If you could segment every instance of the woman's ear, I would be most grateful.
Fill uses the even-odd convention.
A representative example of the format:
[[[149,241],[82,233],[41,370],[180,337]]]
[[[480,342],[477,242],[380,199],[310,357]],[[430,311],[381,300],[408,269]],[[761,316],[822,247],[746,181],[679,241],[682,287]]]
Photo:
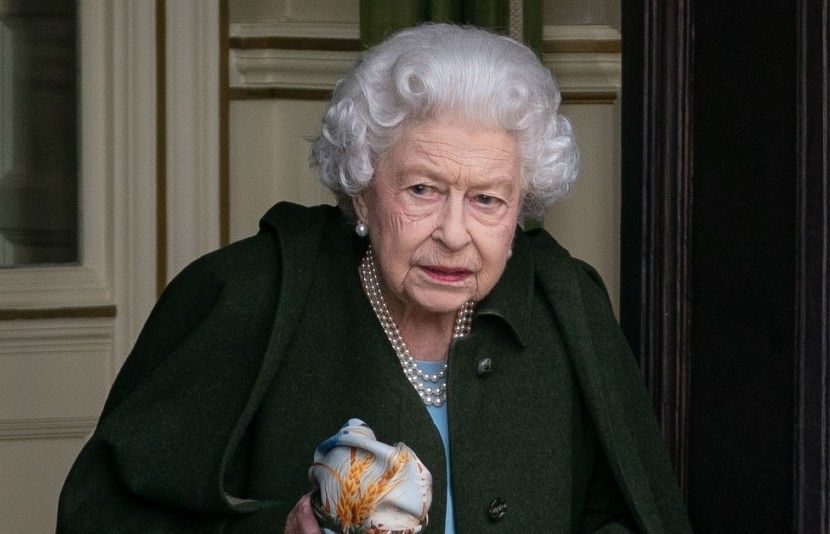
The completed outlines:
[[[360,221],[368,224],[368,211],[367,196],[369,194],[369,187],[364,187],[361,191],[352,197],[352,201],[356,216]]]

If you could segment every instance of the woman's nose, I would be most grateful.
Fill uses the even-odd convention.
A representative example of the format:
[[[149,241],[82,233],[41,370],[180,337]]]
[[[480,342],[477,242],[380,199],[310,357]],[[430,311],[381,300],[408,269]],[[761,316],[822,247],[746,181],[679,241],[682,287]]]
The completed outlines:
[[[433,236],[437,240],[441,242],[447,249],[453,250],[457,250],[461,249],[468,244],[471,240],[467,223],[463,199],[455,200],[449,198],[441,212]]]

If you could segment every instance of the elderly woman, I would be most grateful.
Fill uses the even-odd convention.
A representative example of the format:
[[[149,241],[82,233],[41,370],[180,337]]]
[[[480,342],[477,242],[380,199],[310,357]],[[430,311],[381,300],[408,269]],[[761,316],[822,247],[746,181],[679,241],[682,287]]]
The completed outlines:
[[[564,194],[576,177],[578,158],[569,122],[557,112],[561,97],[550,74],[526,46],[481,30],[438,24],[402,31],[364,54],[335,90],[313,152],[323,180],[338,198],[339,208],[278,204],[262,218],[260,233],[192,263],[166,289],[116,381],[96,431],[69,474],[60,502],[59,532],[164,531],[321,532],[317,520],[333,519],[340,530],[384,532],[388,527],[345,518],[318,495],[312,506],[309,471],[336,480],[343,492],[369,491],[358,460],[404,450],[422,491],[418,521],[408,532],[688,532],[688,524],[637,367],[614,319],[604,287],[593,269],[571,257],[544,231],[525,232],[517,225]],[[340,447],[350,468],[338,473],[325,459]],[[356,456],[358,441],[374,452]],[[351,476],[356,486],[343,490]]]

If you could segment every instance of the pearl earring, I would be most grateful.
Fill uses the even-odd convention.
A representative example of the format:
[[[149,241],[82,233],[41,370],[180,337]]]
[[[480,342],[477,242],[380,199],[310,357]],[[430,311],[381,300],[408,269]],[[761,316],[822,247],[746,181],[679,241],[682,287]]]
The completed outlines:
[[[513,251],[511,247],[508,251],[507,257],[508,259],[512,257],[513,253]]]
[[[355,227],[355,232],[358,236],[362,237],[366,237],[368,235],[369,231],[368,226],[364,223],[362,221],[358,221],[358,222]]]

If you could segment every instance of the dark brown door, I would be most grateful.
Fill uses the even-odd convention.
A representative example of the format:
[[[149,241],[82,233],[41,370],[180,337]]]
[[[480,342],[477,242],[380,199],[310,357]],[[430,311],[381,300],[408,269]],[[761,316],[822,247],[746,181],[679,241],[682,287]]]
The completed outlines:
[[[697,532],[830,532],[830,478],[828,474],[828,332],[830,322],[828,153],[829,149],[828,0],[777,1],[632,0],[623,2],[623,208],[621,321],[642,366]]]

